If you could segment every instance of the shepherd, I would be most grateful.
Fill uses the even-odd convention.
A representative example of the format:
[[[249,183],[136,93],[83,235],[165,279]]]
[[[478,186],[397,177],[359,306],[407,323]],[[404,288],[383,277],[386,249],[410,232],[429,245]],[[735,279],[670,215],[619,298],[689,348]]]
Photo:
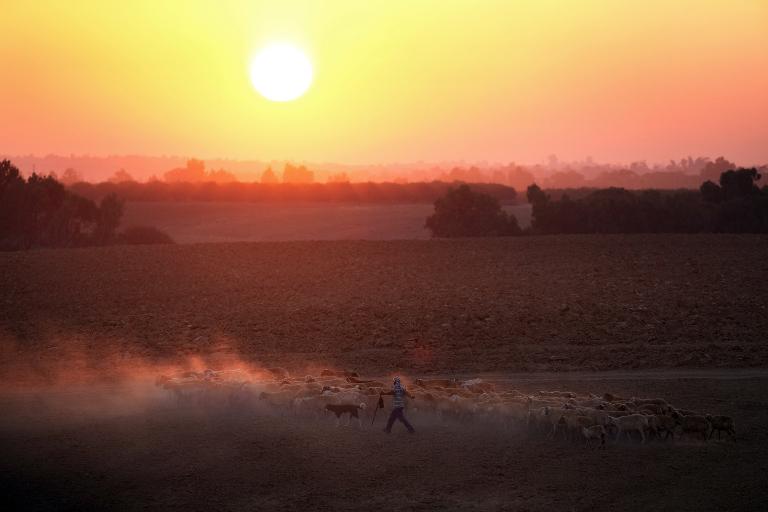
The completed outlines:
[[[382,395],[393,395],[393,408],[391,412],[385,429],[384,430],[387,434],[391,433],[391,429],[395,421],[396,420],[400,420],[411,434],[415,433],[415,430],[405,417],[404,415],[405,401],[406,396],[412,399],[416,398],[406,390],[401,384],[400,378],[396,376],[393,380],[393,386],[392,391],[382,393]]]

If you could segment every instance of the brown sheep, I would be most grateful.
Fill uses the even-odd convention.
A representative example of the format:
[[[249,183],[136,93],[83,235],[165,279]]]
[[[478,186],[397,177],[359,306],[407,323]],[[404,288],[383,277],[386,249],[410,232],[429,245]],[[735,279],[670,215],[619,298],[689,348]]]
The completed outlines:
[[[662,433],[665,433],[665,440],[672,436],[674,439],[674,432],[678,423],[672,416],[664,415],[653,415],[648,417],[649,429],[660,438]]]
[[[710,424],[706,417],[699,415],[680,416],[678,415],[676,419],[678,420],[682,430],[682,433],[691,436],[694,434],[699,434],[702,440],[706,440],[708,436],[710,428]]]
[[[735,435],[735,423],[732,417],[726,416],[713,416],[707,415],[706,418],[711,426],[711,430],[709,436],[711,438],[716,430],[718,434],[718,439],[720,439],[721,431],[725,431],[731,438],[734,442],[736,440]]]
[[[585,440],[587,446],[590,447],[592,439],[600,439],[600,448],[605,449],[605,444],[606,432],[605,428],[601,425],[595,425],[588,427],[581,427],[581,433]]]
[[[289,378],[290,376],[289,372],[286,369],[278,367],[274,367],[272,368],[266,368],[265,370],[270,373],[275,380],[284,380]]]

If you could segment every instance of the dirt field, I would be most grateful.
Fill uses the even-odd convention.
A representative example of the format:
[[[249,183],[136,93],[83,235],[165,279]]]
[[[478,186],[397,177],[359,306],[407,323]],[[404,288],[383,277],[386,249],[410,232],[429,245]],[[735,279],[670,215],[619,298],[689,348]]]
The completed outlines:
[[[333,421],[298,419],[267,412],[254,406],[208,408],[176,405],[152,385],[2,394],[0,400],[4,413],[0,425],[0,476],[5,510],[461,510],[751,511],[764,509],[768,494],[764,479],[768,466],[768,374],[764,371],[722,370],[714,371],[633,372],[566,375],[506,375],[518,390],[554,389],[663,397],[681,407],[734,416],[738,428],[737,441],[624,442],[596,450],[566,441],[530,436],[523,430],[506,431],[476,423],[442,422],[415,414],[410,417],[418,430],[412,437],[398,425],[390,436],[383,434],[381,413],[374,428],[335,427]]]
[[[305,203],[289,204],[234,202],[128,202],[122,225],[153,225],[169,233],[177,243],[194,243],[256,241],[343,240],[382,240],[427,239],[431,236],[424,225],[426,217],[434,212],[433,204],[365,204]],[[521,227],[530,226],[531,206],[527,204],[505,205],[503,209],[516,216]]]
[[[767,286],[767,238],[751,236],[583,236],[444,241],[249,243],[151,247],[115,247],[0,254],[0,408],[0,485],[6,510],[680,510],[760,510],[768,498],[764,477],[768,464]],[[355,368],[366,374],[477,375],[504,381],[525,393],[555,389],[665,398],[678,407],[735,417],[738,441],[621,442],[603,451],[481,422],[444,420],[415,413],[410,417],[419,431],[412,437],[401,429],[386,437],[381,414],[375,428],[336,428],[332,422],[280,415],[254,402],[226,405],[179,404],[152,383],[160,365],[190,362],[215,366],[222,361],[286,366],[297,373],[326,366]]]
[[[249,243],[47,250],[0,254],[0,329],[2,372],[29,375],[45,362],[68,361],[64,371],[73,372],[73,358],[82,366],[106,366],[144,359],[155,361],[195,355],[234,353],[251,362],[301,368],[310,363],[385,372],[403,369],[426,372],[592,370],[674,367],[764,367],[767,361],[768,303],[768,238],[759,236],[650,236],[588,236],[442,241]]]

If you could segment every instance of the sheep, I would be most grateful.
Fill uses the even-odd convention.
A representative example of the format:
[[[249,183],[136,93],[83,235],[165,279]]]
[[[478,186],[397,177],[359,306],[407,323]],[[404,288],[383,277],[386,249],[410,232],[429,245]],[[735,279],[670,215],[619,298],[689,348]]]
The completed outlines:
[[[731,438],[734,442],[736,440],[735,435],[735,423],[732,417],[719,415],[715,416],[706,415],[706,417],[711,427],[709,438],[713,436],[715,431],[717,431],[719,440],[721,436],[721,431],[725,431]]]
[[[572,392],[564,391],[539,391],[535,394],[542,396],[548,397],[563,398],[576,398],[576,394]]]
[[[678,420],[681,427],[682,433],[692,437],[693,434],[697,434],[701,435],[702,440],[706,440],[710,429],[710,424],[705,416],[697,415],[691,415],[685,416],[677,415],[676,419]]]
[[[600,448],[605,449],[605,445],[606,431],[604,426],[600,425],[594,425],[589,427],[582,427],[581,430],[582,435],[585,439],[586,446],[590,447],[592,439],[600,439]]]
[[[422,387],[426,388],[437,387],[447,388],[452,387],[457,387],[457,383],[455,379],[430,379],[426,380],[422,379],[416,379],[413,384],[418,387]]]
[[[626,402],[627,400],[628,399],[609,393],[605,393],[603,396],[604,401],[609,402]]]
[[[272,368],[265,368],[266,371],[270,373],[275,380],[281,380],[288,379],[290,376],[289,372],[285,369],[280,367],[274,367]]]
[[[647,416],[640,414],[631,414],[631,415],[620,417],[611,417],[611,423],[616,426],[617,430],[615,442],[619,441],[621,434],[626,432],[628,436],[630,432],[635,431],[639,432],[641,439],[641,444],[645,444],[645,431],[648,427],[648,421]]]
[[[330,403],[335,403],[335,396],[331,394],[321,394],[313,396],[294,398],[293,403],[294,411],[298,414],[308,414],[312,415],[316,418],[318,418],[326,413],[325,407]]]
[[[648,415],[663,415],[668,412],[668,408],[666,405],[662,405],[650,403],[645,404],[641,405],[637,408],[637,412],[642,413]]]
[[[637,407],[650,404],[662,406],[669,406],[665,399],[657,398],[652,398],[648,399],[638,398],[633,397],[630,402],[634,403]]]
[[[674,432],[678,424],[674,417],[666,415],[652,415],[648,417],[649,428],[651,432],[660,437],[663,432],[665,435],[665,440],[672,436],[674,440]]]
[[[357,378],[360,375],[354,371],[341,370],[343,371],[338,371],[327,369],[323,369],[320,373],[320,377],[338,377],[342,378],[353,377]]]
[[[595,422],[592,418],[585,416],[577,415],[575,416],[565,416],[560,419],[564,420],[565,426],[569,435],[574,439],[578,436],[580,431],[585,428],[589,428],[595,426]]]
[[[293,404],[294,396],[293,392],[288,391],[286,392],[261,392],[259,395],[259,399],[274,407],[281,409],[291,409]]]

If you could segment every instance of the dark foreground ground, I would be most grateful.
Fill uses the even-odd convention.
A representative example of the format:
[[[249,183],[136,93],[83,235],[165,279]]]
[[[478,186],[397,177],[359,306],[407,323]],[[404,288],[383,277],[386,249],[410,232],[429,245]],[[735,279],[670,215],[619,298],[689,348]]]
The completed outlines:
[[[46,250],[0,254],[0,378],[24,379],[53,362],[78,360],[82,365],[103,367],[130,358],[156,360],[231,352],[255,363],[301,368],[309,364],[341,366],[385,373],[398,369],[428,372],[592,370],[674,367],[759,367],[768,365],[768,285],[768,237],[716,235],[589,236],[585,235],[463,240],[365,242],[343,241],[215,244]]]
[[[335,428],[334,424],[266,414],[255,407],[205,409],[175,406],[151,387],[111,388],[3,395],[0,425],[0,486],[3,490],[3,510],[563,510],[658,511],[763,510],[768,500],[765,478],[768,464],[768,373],[760,370],[715,370],[703,372],[684,372],[514,376],[520,390],[557,389],[664,397],[678,406],[736,417],[738,441],[681,441],[641,445],[625,442],[600,451],[563,441],[553,441],[475,424],[439,423],[429,418],[411,417],[419,432],[412,436],[399,429],[388,437],[381,432],[381,415],[375,428]]]

